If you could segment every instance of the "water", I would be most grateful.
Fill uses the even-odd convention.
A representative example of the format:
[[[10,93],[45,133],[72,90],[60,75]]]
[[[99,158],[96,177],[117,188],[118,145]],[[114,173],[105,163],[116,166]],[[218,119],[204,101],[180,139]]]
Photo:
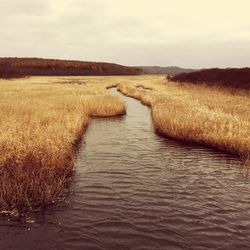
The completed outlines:
[[[107,249],[112,250],[145,249],[250,249],[250,193],[249,170],[239,161],[230,156],[207,149],[178,143],[161,137],[154,133],[149,109],[133,99],[125,97],[119,94],[127,102],[127,115],[119,118],[93,119],[84,137],[84,141],[77,157],[76,172],[72,187],[72,194],[68,197],[69,202],[30,216],[37,222],[30,224],[5,218],[0,218],[0,250],[16,249],[20,250],[39,249],[68,249],[72,250]]]

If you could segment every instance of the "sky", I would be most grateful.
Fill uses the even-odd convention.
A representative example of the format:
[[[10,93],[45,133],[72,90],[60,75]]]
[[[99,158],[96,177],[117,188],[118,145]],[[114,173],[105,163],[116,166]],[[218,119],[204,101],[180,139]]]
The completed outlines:
[[[0,57],[35,57],[110,62],[133,66],[140,65],[179,66],[189,68],[232,67],[250,67],[250,0],[135,0],[0,0]]]

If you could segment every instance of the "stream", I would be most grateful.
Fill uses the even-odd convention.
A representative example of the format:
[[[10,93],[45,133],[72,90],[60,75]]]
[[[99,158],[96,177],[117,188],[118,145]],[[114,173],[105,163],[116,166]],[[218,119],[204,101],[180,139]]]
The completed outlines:
[[[119,93],[114,88],[108,91],[118,95],[127,103],[127,116],[111,118],[96,118],[92,120],[86,132],[76,160],[76,171],[69,196],[66,202],[59,205],[31,215],[32,223],[21,222],[14,219],[0,218],[0,250],[54,249],[81,250],[112,250],[195,249],[250,249],[250,183],[249,170],[237,158],[205,148],[177,142],[161,137],[155,133],[151,119],[150,109],[136,100],[126,97]]]

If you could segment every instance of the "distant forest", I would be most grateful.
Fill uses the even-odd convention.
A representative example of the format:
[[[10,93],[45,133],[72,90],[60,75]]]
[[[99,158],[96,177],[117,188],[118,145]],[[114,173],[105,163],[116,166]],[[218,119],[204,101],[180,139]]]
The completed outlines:
[[[159,66],[138,66],[138,67],[143,69],[143,73],[146,74],[161,74],[174,75],[182,73],[187,73],[197,71],[193,69],[187,69],[174,66],[163,67]]]
[[[100,62],[90,62],[67,60],[46,59],[36,58],[0,58],[0,78],[14,78],[28,76],[83,76],[97,75],[101,76],[112,75],[137,75],[142,74],[142,69],[134,67],[129,67],[116,64]]]
[[[211,86],[211,85],[223,87],[229,87],[237,89],[241,89],[250,90],[250,68],[228,68],[224,69],[215,68],[211,69],[206,69],[189,73],[183,73],[173,76],[174,77],[169,76],[168,79],[172,81],[181,82],[186,82],[195,84],[199,84],[204,83]]]

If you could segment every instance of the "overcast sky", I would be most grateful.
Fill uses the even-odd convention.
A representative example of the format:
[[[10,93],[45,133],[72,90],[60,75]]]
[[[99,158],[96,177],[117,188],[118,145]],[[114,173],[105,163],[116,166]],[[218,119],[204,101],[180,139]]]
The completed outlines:
[[[212,67],[237,67],[250,66],[250,0],[244,0],[0,0],[0,56],[35,57],[115,62],[126,65],[156,65],[167,66],[174,65],[191,68]]]

